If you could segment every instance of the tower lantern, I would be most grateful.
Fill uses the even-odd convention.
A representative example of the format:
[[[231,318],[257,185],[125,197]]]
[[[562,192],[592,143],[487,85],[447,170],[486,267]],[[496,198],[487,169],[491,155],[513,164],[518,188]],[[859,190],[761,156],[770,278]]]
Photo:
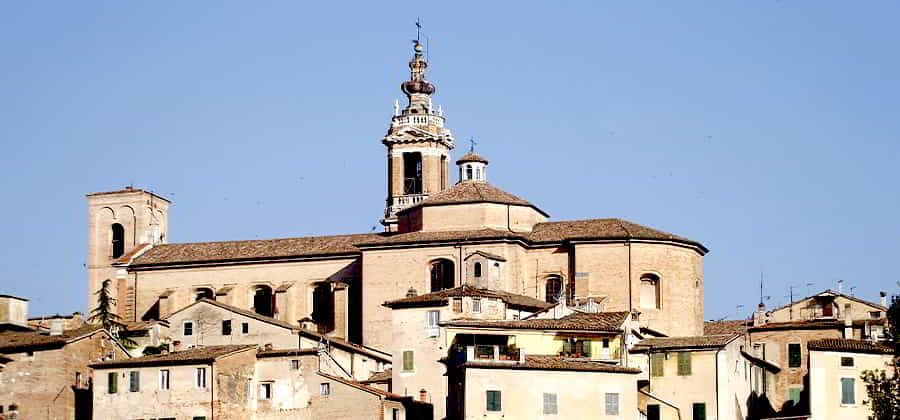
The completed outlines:
[[[401,90],[407,98],[407,105],[401,109],[399,103],[395,103],[393,115],[387,134],[383,137],[382,142],[388,149],[388,194],[382,223],[387,231],[395,231],[397,222],[396,212],[421,202],[431,194],[447,189],[449,185],[449,152],[454,148],[454,140],[450,130],[446,128],[442,108],[433,108],[432,97],[437,87],[426,79],[427,64],[424,47],[418,39],[414,41],[413,56],[409,62],[410,78],[401,84]]]

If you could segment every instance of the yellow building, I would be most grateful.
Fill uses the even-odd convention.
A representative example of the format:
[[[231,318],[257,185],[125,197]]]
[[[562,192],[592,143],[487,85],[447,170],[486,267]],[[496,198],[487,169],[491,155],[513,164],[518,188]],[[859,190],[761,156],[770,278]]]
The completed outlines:
[[[861,378],[862,372],[868,370],[879,370],[886,371],[890,377],[892,370],[893,351],[888,345],[867,341],[844,339],[821,339],[808,342],[809,358],[809,370],[810,420],[866,419],[872,414],[867,401],[866,387]]]

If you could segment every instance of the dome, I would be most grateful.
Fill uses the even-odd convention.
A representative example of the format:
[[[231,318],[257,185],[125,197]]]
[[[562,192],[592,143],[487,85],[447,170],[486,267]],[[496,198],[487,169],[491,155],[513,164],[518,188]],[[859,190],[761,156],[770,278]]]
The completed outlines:
[[[408,95],[415,94],[425,94],[430,95],[434,93],[436,89],[434,85],[427,81],[423,80],[409,80],[402,83],[401,88],[404,93]]]
[[[458,165],[470,162],[477,162],[487,164],[489,163],[487,159],[481,156],[474,152],[470,151],[455,162]]]

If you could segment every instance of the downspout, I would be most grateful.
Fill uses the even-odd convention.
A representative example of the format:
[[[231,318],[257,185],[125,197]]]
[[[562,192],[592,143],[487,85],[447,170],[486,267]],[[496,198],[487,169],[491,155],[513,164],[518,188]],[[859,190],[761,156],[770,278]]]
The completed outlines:
[[[630,239],[625,243],[628,249],[627,254],[628,264],[627,268],[628,282],[628,295],[629,301],[628,306],[629,314],[633,309],[632,282],[632,262],[631,243]]]
[[[134,274],[134,285],[133,290],[134,288],[132,307],[133,317],[132,321],[137,322],[137,307],[138,285],[138,274],[136,271]],[[126,270],[126,276],[127,274],[127,268]]]
[[[512,232],[511,227],[511,223],[510,218],[511,220],[510,213],[510,205],[507,205],[507,230],[510,232]]]
[[[215,365],[213,361],[210,365],[210,420],[215,420],[215,410],[214,406],[215,396],[215,380],[216,378],[214,368],[215,370]]]
[[[715,374],[716,378],[715,385],[715,393],[716,415],[716,419],[719,419],[719,378],[719,360],[718,358],[719,354],[722,350],[720,349],[715,352]]]

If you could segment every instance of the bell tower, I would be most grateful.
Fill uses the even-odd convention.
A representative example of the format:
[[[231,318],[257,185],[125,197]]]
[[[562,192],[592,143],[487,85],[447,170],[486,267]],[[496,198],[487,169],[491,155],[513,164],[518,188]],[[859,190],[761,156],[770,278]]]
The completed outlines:
[[[381,142],[387,147],[388,171],[388,194],[382,223],[387,231],[397,231],[397,212],[420,202],[433,193],[449,188],[449,152],[454,148],[454,140],[450,131],[445,126],[445,119],[441,108],[434,109],[431,96],[437,88],[425,78],[425,73],[428,66],[424,53],[424,47],[417,38],[414,42],[414,56],[409,62],[410,78],[401,84],[401,89],[407,98],[407,105],[401,109],[399,102],[395,102],[393,115],[389,129]]]

